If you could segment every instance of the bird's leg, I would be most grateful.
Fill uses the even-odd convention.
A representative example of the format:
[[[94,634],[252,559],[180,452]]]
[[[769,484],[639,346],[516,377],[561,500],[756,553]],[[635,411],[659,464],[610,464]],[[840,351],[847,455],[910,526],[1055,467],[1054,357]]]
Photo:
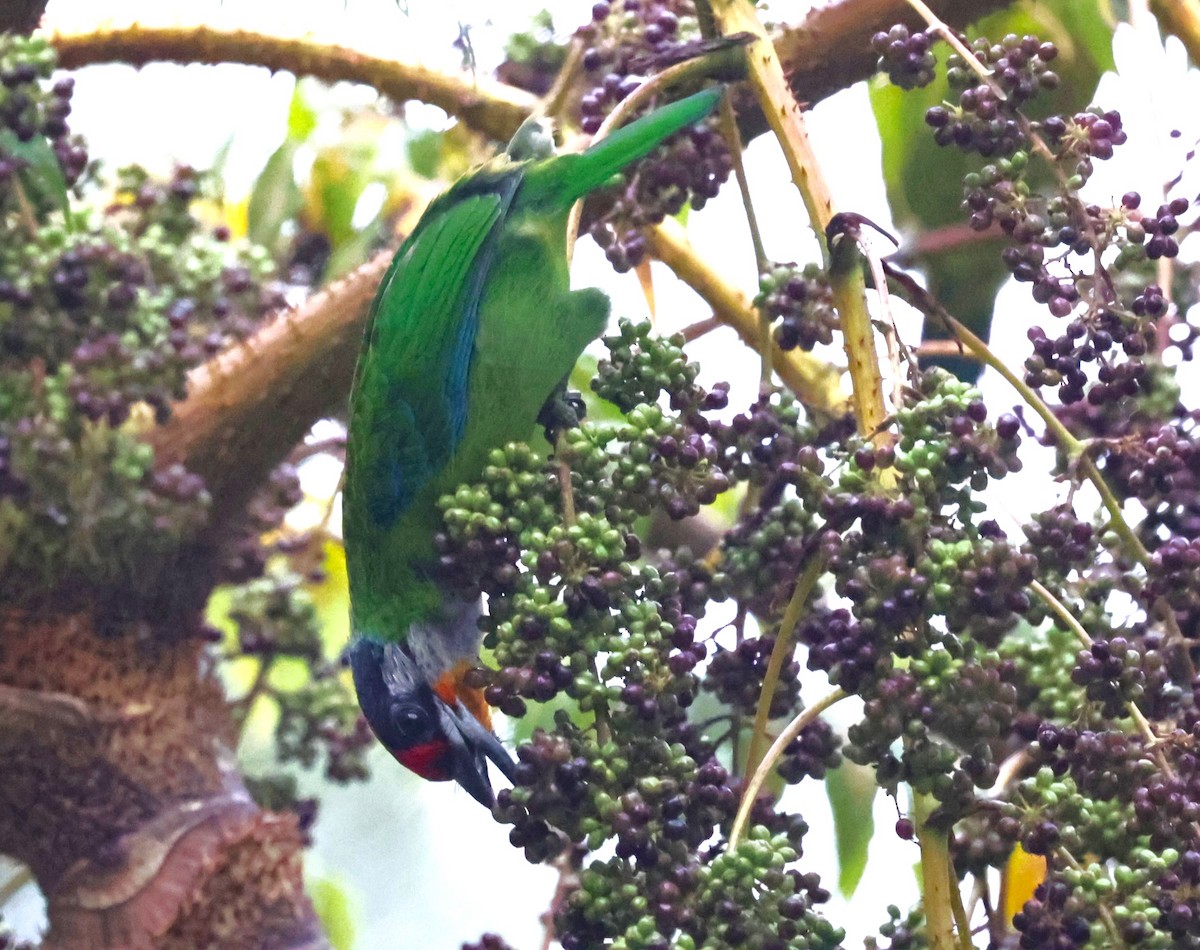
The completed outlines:
[[[544,435],[552,447],[556,444],[558,434],[567,429],[577,427],[586,415],[586,406],[581,392],[568,389],[568,377],[564,377],[542,406],[536,421],[544,427]]]

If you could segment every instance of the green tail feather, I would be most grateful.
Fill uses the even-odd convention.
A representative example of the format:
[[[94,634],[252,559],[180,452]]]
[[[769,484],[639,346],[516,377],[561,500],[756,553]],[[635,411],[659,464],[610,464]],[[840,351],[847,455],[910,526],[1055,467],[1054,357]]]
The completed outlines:
[[[529,169],[524,186],[525,197],[535,199],[544,196],[553,200],[556,205],[567,207],[605,183],[614,175],[631,163],[645,156],[672,134],[706,117],[716,106],[723,94],[723,87],[710,88],[686,98],[659,108],[611,134],[581,154],[561,156]]]

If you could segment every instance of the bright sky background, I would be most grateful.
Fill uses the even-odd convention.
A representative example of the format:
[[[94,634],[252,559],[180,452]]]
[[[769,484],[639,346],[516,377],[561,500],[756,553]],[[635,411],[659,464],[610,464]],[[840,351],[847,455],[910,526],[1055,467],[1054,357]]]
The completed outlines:
[[[377,750],[373,782],[322,790],[322,808],[307,866],[314,877],[330,877],[346,889],[355,908],[356,950],[414,947],[449,950],[491,929],[524,950],[541,946],[539,915],[547,905],[555,881],[552,871],[531,867],[507,843],[507,831],[457,788],[420,782]],[[72,128],[88,137],[92,153],[112,168],[135,160],[166,171],[174,159],[205,167],[225,142],[233,140],[225,175],[232,195],[245,191],[282,138],[293,78],[247,67],[177,67],[158,64],[138,72],[122,66],[89,68],[78,74]],[[541,7],[549,7],[564,31],[588,18],[591,0],[498,3],[481,0],[409,0],[407,16],[386,0],[248,0],[118,0],[99,5],[91,0],[51,0],[47,24],[63,30],[88,30],[102,23],[207,24],[315,37],[365,51],[456,70],[462,57],[452,46],[462,24],[469,24],[481,72],[497,63],[504,40]],[[1096,100],[1122,111],[1133,143],[1099,171],[1091,189],[1095,201],[1108,201],[1133,187],[1153,196],[1184,165],[1182,152],[1198,137],[1194,123],[1179,139],[1168,138],[1169,122],[1197,122],[1178,105],[1200,101],[1196,74],[1186,72],[1182,49],[1173,41],[1165,52],[1155,33],[1121,30],[1116,48],[1121,79],[1106,77]],[[860,212],[886,227],[890,221],[879,170],[879,145],[862,84],[816,107],[807,121],[838,206]],[[868,870],[848,913],[844,899],[836,895],[827,913],[849,929],[847,947],[856,946],[884,920],[887,903],[908,907],[916,898],[916,845],[899,842],[890,831],[897,815],[891,802],[880,795],[875,811],[877,830]],[[751,144],[746,161],[769,256],[779,260],[813,260],[816,245],[775,144],[764,137]],[[694,244],[728,276],[750,290],[756,278],[736,190],[731,188],[688,224]],[[717,331],[692,348],[709,378],[733,381],[733,406],[744,405],[755,393],[757,365],[727,331]],[[832,890],[837,877],[829,810],[820,784],[810,782],[789,793],[785,805],[802,811],[813,830],[805,842],[805,867],[820,870]],[[580,242],[575,281],[602,285],[613,294],[615,314],[642,318],[647,306],[633,277],[615,278],[591,242]],[[1030,310],[1026,288],[1009,287],[1001,295],[1006,320],[994,330],[993,346],[1020,365]],[[693,295],[656,264],[657,311],[669,330],[706,316]],[[1006,528],[1029,512],[1031,490],[1045,498],[1044,478],[1035,463],[1003,485],[995,500]],[[5,912],[30,935],[43,917],[32,889]],[[1015,400],[1003,381],[987,375],[981,382],[993,406],[1009,406]],[[806,674],[805,696],[817,697],[828,689],[822,678]],[[797,18],[807,4],[777,3],[771,13]],[[438,110],[409,110],[410,120],[438,123]],[[845,727],[855,712],[844,703],[829,718]],[[916,326],[901,315],[901,334],[915,341]]]

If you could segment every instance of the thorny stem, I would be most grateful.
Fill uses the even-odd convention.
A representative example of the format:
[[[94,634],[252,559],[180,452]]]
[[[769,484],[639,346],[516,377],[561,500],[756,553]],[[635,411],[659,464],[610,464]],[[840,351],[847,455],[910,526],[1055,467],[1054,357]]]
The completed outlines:
[[[973,944],[971,938],[971,930],[968,915],[964,907],[956,873],[951,860],[948,867],[949,874],[948,887],[951,904],[951,909],[961,950],[973,950]]]
[[[914,793],[913,809],[921,858],[920,863],[923,888],[923,908],[925,912],[930,943],[933,950],[954,950],[962,945],[956,940],[951,895],[951,881],[956,880],[950,856],[946,832],[930,826],[929,819],[935,807],[934,800],[927,794]]]
[[[798,714],[776,738],[747,784],[729,835],[729,850],[736,848],[744,833],[754,802],[776,763],[786,748],[804,729],[815,721],[829,708],[848,696],[841,688],[837,688]]]
[[[745,775],[753,774],[759,765],[763,742],[766,738],[771,708],[785,659],[792,653],[795,630],[808,599],[823,571],[824,565],[820,557],[813,555],[797,580],[791,597],[785,609],[764,676],[759,695],[746,758]]]
[[[751,0],[716,0],[712,5],[715,19],[723,34],[748,32],[759,40],[746,50],[749,80],[770,127],[783,152],[795,184],[800,193],[828,264],[830,255],[824,232],[834,216],[832,199],[810,143],[798,105],[784,75],[782,65]],[[855,415],[859,431],[881,443],[890,437],[882,426],[885,416],[879,361],[865,295],[865,280],[860,266],[839,269],[830,268],[831,293],[840,318],[852,384]]]

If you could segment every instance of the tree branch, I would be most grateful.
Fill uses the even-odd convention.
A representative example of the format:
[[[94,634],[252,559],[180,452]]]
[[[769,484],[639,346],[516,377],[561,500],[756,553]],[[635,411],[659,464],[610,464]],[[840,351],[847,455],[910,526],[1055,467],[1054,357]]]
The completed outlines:
[[[204,478],[214,501],[216,523],[236,515],[268,472],[297,444],[315,420],[339,407],[349,390],[364,321],[371,301],[393,254],[385,250],[295,310],[282,312],[244,343],[234,346],[192,372],[187,398],[177,405],[170,421],[148,435],[161,465],[179,461]]]
[[[237,63],[316,77],[328,82],[345,81],[367,84],[395,101],[418,100],[437,105],[472,128],[495,139],[507,140],[538,103],[535,95],[483,77],[449,73],[371,56],[343,47],[319,44],[310,39],[283,38],[244,30],[220,30],[203,26],[152,28],[134,25],[121,28],[103,28],[87,34],[56,34],[51,37],[63,68],[69,69],[97,63],[118,62],[139,66],[152,62],[197,63],[206,64]]]
[[[182,63],[242,63],[328,80],[366,83],[399,102],[414,99],[438,105],[473,129],[499,141],[507,140],[536,106],[538,98],[522,90],[484,77],[444,72],[366,55],[343,47],[319,44],[309,39],[288,39],[247,31],[230,31],[203,27],[146,28],[137,25],[77,34],[57,34],[51,37],[64,69],[99,63],[121,62],[136,66],[158,61]],[[790,87],[799,102],[814,103],[873,74],[877,57],[868,43],[873,33],[900,21],[919,27],[921,23],[904,0],[845,0],[813,10],[801,23],[774,28],[773,39]],[[957,28],[1009,4],[1013,0],[940,0],[929,5],[947,23]],[[747,140],[767,129],[750,95],[736,100]]]
[[[790,87],[799,101],[813,103],[872,75],[878,58],[869,43],[873,34],[902,22],[912,28],[923,29],[925,25],[904,0],[845,0],[839,3],[817,6],[799,24],[782,26],[773,34],[776,50],[787,74]],[[1011,5],[1012,0],[935,0],[928,5],[949,25],[960,28],[997,9]]]

